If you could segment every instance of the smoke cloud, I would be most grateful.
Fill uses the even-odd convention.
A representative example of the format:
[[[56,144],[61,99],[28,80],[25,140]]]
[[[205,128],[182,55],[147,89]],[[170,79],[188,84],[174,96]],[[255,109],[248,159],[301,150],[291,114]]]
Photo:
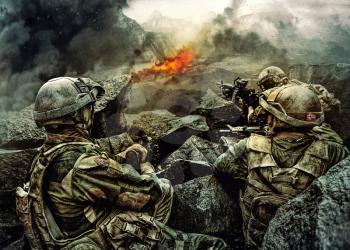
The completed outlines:
[[[42,0],[2,0],[0,6],[0,110],[14,110],[22,108],[33,101],[35,94],[42,83],[51,78],[67,74],[74,75],[80,75],[92,70],[96,67],[110,67],[123,64],[131,64],[142,48],[145,37],[145,31],[134,21],[122,14],[122,8],[127,5],[126,0],[94,0],[90,1],[78,0],[73,1],[69,0],[52,1]]]
[[[158,30],[167,32],[177,44],[194,42],[206,49],[201,51],[212,51],[212,58],[221,58],[225,54],[229,56],[240,54],[247,55],[251,54],[257,58],[271,58],[271,61],[284,61],[288,63],[298,63],[302,62],[317,63],[331,63],[350,62],[350,2],[346,0],[312,0],[308,1],[298,0],[267,0],[263,1],[253,0],[210,1],[200,1],[202,2],[182,0],[177,1],[155,0],[150,5],[150,0],[130,1],[130,8],[125,12],[136,18],[145,28],[153,31]]]
[[[181,0],[177,1],[163,0],[74,0],[51,1],[47,0],[1,0],[0,5],[0,110],[17,110],[31,103],[35,99],[35,94],[43,82],[50,78],[67,74],[72,75],[81,75],[96,71],[123,66],[131,66],[147,53],[143,53],[148,42],[155,49],[154,39],[161,39],[158,32],[163,31],[177,47],[191,43],[210,63],[227,58],[251,58],[245,63],[265,61],[287,63],[307,62],[312,63],[350,63],[350,4],[348,0],[311,0],[307,1],[297,0],[267,0],[263,1],[253,0],[229,0],[217,1]],[[162,48],[156,49],[157,57],[164,55]],[[164,40],[163,47],[172,47]],[[122,10],[128,15],[136,21],[124,15]]]
[[[231,7],[234,13],[231,20],[231,25],[235,27],[240,33],[254,32],[267,39],[276,47],[286,49],[290,52],[289,57],[296,62],[300,61],[314,63],[331,63],[350,62],[350,2],[345,0],[336,0],[332,1],[320,0],[312,0],[308,1],[296,0],[291,1],[269,0],[262,1],[252,0],[243,0],[237,1],[233,0]]]

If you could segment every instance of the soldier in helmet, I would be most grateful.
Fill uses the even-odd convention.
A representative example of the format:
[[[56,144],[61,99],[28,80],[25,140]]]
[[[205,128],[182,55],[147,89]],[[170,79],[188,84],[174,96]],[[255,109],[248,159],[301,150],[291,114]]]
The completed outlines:
[[[324,122],[324,114],[318,97],[313,90],[302,85],[289,84],[270,89],[260,97],[259,105],[268,114],[268,136],[254,134],[230,146],[228,150],[218,158],[215,164],[215,175],[220,176],[230,176],[234,180],[243,184],[240,198],[243,221],[243,229],[248,246],[260,247],[269,222],[274,216],[277,209],[309,186],[313,180],[326,173],[329,168],[343,159],[350,153],[335,137],[326,137],[320,138],[312,130]]]
[[[304,83],[295,79],[289,80],[287,76],[284,71],[280,68],[275,66],[269,66],[261,71],[259,75],[257,84],[261,89],[263,91],[276,87],[282,86],[288,84],[302,85],[307,87],[311,89],[316,93],[320,100],[322,108],[325,114],[326,124],[323,125],[324,131],[326,134],[331,130],[327,124],[329,124],[340,133],[342,129],[339,123],[338,124],[340,109],[340,101],[331,93],[323,86],[319,84],[310,84]],[[259,115],[260,115],[264,112],[260,107],[254,110],[252,107],[249,107],[248,115],[248,119],[249,123],[253,123],[258,120]]]
[[[225,243],[221,240],[210,236],[195,234],[185,234],[165,226],[169,218],[172,204],[173,189],[167,180],[157,178],[151,164],[146,162],[147,150],[137,143],[129,147],[117,157],[105,151],[90,138],[94,115],[94,103],[104,92],[102,86],[87,78],[76,78],[62,77],[50,80],[41,87],[36,98],[34,110],[34,119],[39,127],[44,127],[47,135],[39,154],[33,159],[30,181],[28,185],[28,190],[19,189],[17,193],[17,208],[20,218],[24,225],[24,230],[29,243],[33,249],[152,249],[192,249],[203,248],[224,249]],[[140,172],[136,171],[131,165],[119,163],[116,159],[125,156],[130,152],[136,152],[141,163]]]
[[[271,66],[266,68],[261,71],[258,77],[258,81],[257,83],[260,88],[264,91],[268,89],[284,85],[288,83],[288,79],[286,74],[285,73],[281,68],[275,66]]]

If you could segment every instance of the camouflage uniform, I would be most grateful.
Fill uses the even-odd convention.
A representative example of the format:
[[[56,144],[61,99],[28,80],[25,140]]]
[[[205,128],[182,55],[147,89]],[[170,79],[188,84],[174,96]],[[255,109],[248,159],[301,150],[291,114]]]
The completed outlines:
[[[103,237],[93,235],[84,240],[94,239],[97,246],[104,248],[114,247],[120,249],[132,248],[132,244],[143,244],[148,247],[154,246],[159,240],[159,232],[154,226],[153,220],[157,220],[162,223],[166,223],[170,214],[172,202],[172,188],[167,181],[158,179],[152,174],[140,174],[129,165],[120,164],[105,152],[97,145],[86,139],[79,137],[67,137],[63,135],[53,135],[49,134],[41,152],[33,163],[34,168],[31,178],[32,193],[35,193],[35,184],[39,179],[40,165],[48,164],[43,174],[43,197],[45,204],[51,212],[46,215],[48,221],[46,229],[35,220],[36,226],[43,236],[50,230],[57,240],[65,238],[69,239],[80,238],[88,232],[99,228],[99,232]],[[40,200],[33,200],[33,207],[40,207]],[[66,246],[68,241],[61,245]],[[113,238],[118,235],[117,239]]]
[[[253,134],[249,137],[229,146],[228,150],[218,158],[215,164],[215,173],[219,176],[228,176],[246,183],[241,191],[240,202],[243,220],[243,229],[248,245],[253,247],[260,246],[269,222],[274,216],[278,208],[307,188],[315,179],[326,173],[329,168],[343,159],[349,154],[348,150],[343,146],[341,138],[325,124],[319,124],[305,133],[294,131],[283,123],[290,122],[289,126],[295,122],[295,127],[299,122],[303,128],[310,122],[310,126],[322,122],[322,112],[320,118],[316,120],[318,116],[317,112],[304,114],[299,110],[289,109],[285,102],[273,100],[279,95],[288,94],[286,100],[292,100],[299,95],[313,95],[312,91],[305,93],[308,89],[289,86],[277,88],[272,95],[268,95],[267,100],[274,101],[275,105],[267,106],[260,99],[260,103],[274,114],[269,113],[271,117],[279,117],[283,121],[278,128],[281,132],[268,136]],[[284,114],[275,113],[270,107],[278,107],[277,103],[284,107]],[[302,117],[306,114],[307,119],[303,120],[291,117],[291,115]],[[311,104],[317,103],[318,99],[315,95]],[[311,115],[315,115],[315,119],[308,121]],[[306,105],[306,109],[311,108]],[[291,91],[287,92],[290,87]]]
[[[211,236],[196,234],[186,234],[172,229],[166,226],[171,210],[173,194],[173,188],[167,180],[157,178],[151,165],[145,162],[147,152],[141,145],[132,145],[132,149],[140,153],[141,159],[141,174],[129,164],[122,164],[116,161],[125,156],[130,147],[116,156],[111,154],[89,139],[90,129],[92,125],[92,115],[93,107],[89,106],[95,100],[97,92],[93,82],[88,79],[60,78],[45,83],[39,92],[37,99],[34,116],[38,125],[46,126],[47,136],[39,154],[35,158],[32,164],[30,181],[26,189],[18,188],[16,202],[19,218],[24,226],[24,231],[32,249],[183,249],[224,249],[225,243],[221,240]],[[111,143],[107,140],[100,143],[105,146]]]
[[[335,142],[324,140],[315,140],[315,138],[308,136],[301,138],[285,137],[267,137],[253,134],[248,138],[242,140],[234,145],[230,145],[229,150],[218,158],[215,164],[215,172],[219,175],[226,175],[238,180],[245,181],[246,187],[241,196],[240,203],[244,223],[243,228],[248,244],[258,246],[260,245],[269,222],[273,217],[278,207],[301,192],[316,178],[322,175],[333,165],[337,163],[348,155],[348,151],[340,144]]]

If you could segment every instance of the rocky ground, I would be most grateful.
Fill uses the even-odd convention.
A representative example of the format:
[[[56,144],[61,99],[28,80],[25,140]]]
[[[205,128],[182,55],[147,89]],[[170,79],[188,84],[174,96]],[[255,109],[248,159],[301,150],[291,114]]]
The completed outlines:
[[[188,232],[192,231],[222,236],[233,249],[242,247],[241,217],[237,199],[237,188],[229,182],[220,182],[212,176],[211,165],[224,150],[212,132],[215,128],[215,124],[230,117],[233,123],[238,119],[239,113],[233,105],[218,95],[220,91],[216,83],[221,79],[231,82],[241,72],[233,72],[227,64],[214,64],[212,65],[197,65],[185,75],[180,76],[155,78],[132,84],[127,76],[111,78],[107,81],[103,81],[107,89],[107,95],[98,104],[97,112],[98,122],[93,130],[95,138],[113,136],[107,141],[100,138],[99,143],[114,154],[131,144],[130,138],[124,134],[120,136],[115,136],[131,127],[130,136],[135,140],[141,139],[151,141],[153,156],[151,160],[158,165],[159,171],[158,176],[170,179],[175,187],[175,200],[170,225],[175,228]],[[336,247],[343,249],[349,247],[349,210],[350,206],[349,189],[349,158],[331,169],[328,174],[315,183],[306,191],[280,209],[278,214],[271,224],[263,246],[267,249],[310,248],[312,249]],[[14,204],[14,191],[17,186],[22,184],[26,176],[31,159],[43,141],[44,135],[42,130],[37,129],[32,119],[30,106],[1,120],[0,125],[0,248],[20,249],[23,243],[21,227],[16,218]],[[349,144],[349,117],[350,103],[348,99],[350,76],[350,65],[297,65],[289,68],[290,76],[306,82],[323,84],[342,101],[341,125],[343,129],[340,131]],[[251,78],[256,77],[253,73],[244,71],[241,76]],[[129,104],[125,101],[130,92]]]

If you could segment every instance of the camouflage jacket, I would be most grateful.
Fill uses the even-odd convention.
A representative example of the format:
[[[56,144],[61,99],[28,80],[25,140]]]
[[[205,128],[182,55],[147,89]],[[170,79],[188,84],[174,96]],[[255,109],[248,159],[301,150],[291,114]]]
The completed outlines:
[[[303,136],[285,133],[281,136],[268,137],[254,134],[230,146],[226,153],[222,154],[215,163],[215,174],[220,175],[229,176],[244,183],[244,187],[241,191],[241,206],[243,218],[243,229],[248,245],[259,246],[261,243],[269,222],[273,217],[277,209],[291,198],[295,196],[310,185],[313,180],[326,173],[329,168],[337,163],[349,154],[348,150],[337,140],[338,138],[330,133],[329,138],[325,135],[317,137],[311,134]],[[316,128],[315,133],[320,132]]]
[[[129,165],[119,163],[110,155],[102,150],[99,146],[84,138],[71,136],[67,137],[60,135],[48,135],[43,147],[43,153],[56,145],[67,142],[86,142],[89,144],[83,145],[67,145],[61,148],[59,152],[49,165],[44,178],[44,199],[50,209],[57,224],[65,236],[70,237],[74,237],[94,227],[109,214],[116,209],[140,211],[150,213],[154,211],[154,205],[161,195],[161,189],[159,185],[159,180],[153,174],[145,175],[141,175]],[[41,153],[36,160],[45,161]]]

